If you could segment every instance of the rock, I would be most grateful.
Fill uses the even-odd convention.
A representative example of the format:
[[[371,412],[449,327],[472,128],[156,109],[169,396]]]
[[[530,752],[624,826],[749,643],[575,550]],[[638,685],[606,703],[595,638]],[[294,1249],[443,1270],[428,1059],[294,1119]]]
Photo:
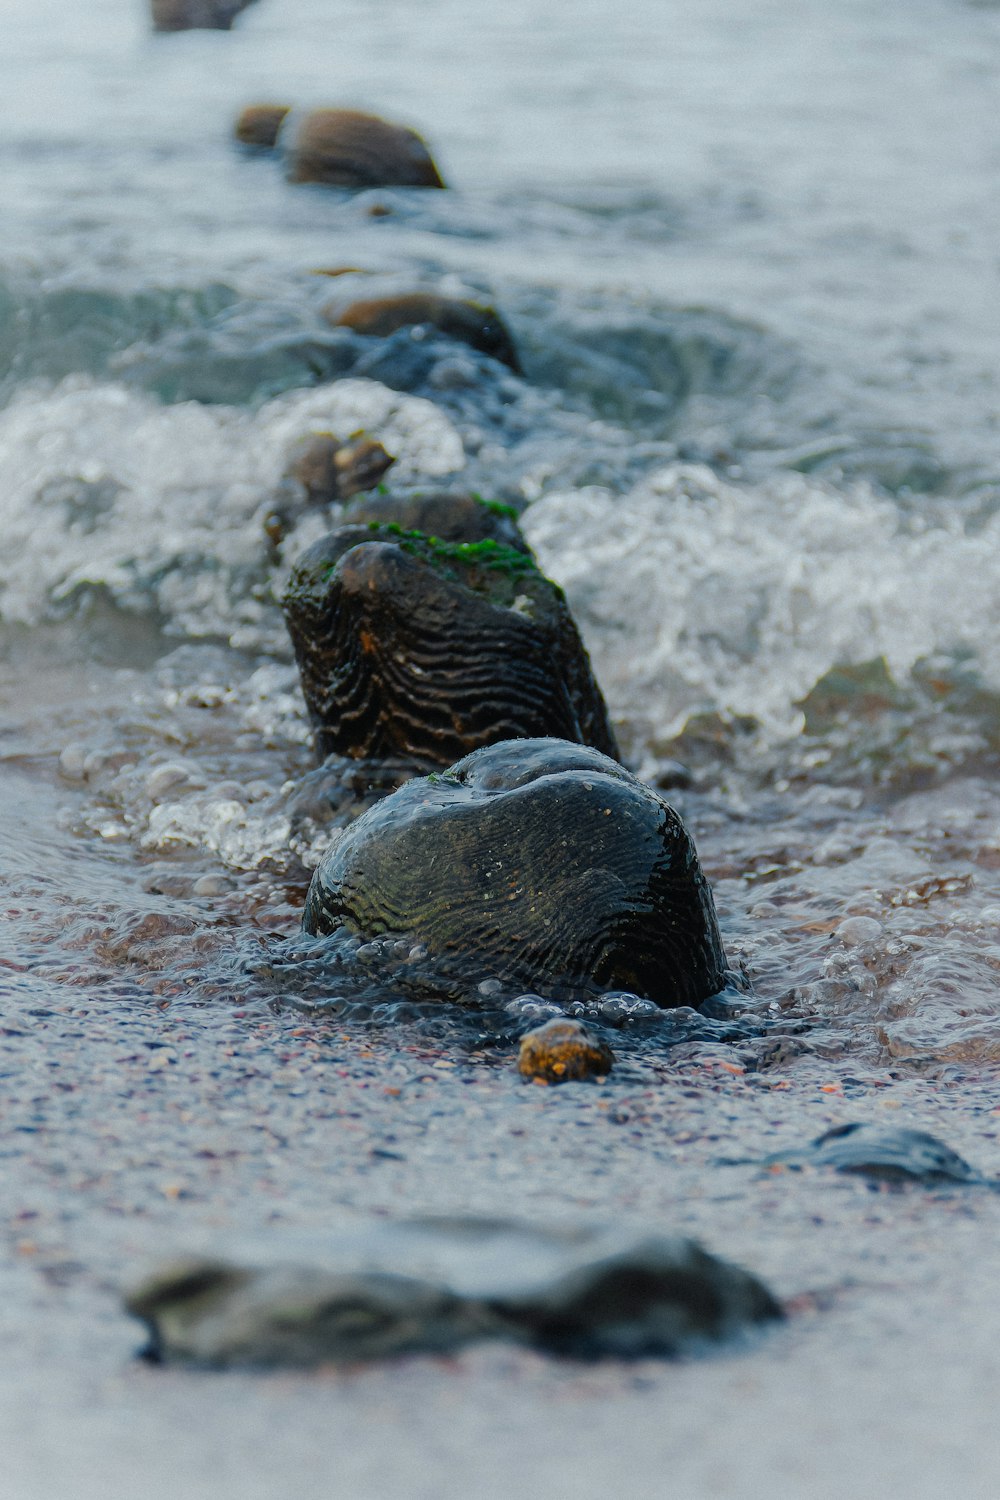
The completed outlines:
[[[514,509],[499,502],[485,501],[474,495],[446,492],[420,492],[404,496],[369,496],[350,505],[344,518],[349,524],[374,523],[399,526],[404,531],[417,531],[446,542],[463,543],[496,542],[500,547],[512,548],[530,557],[530,548],[519,527]]]
[[[347,1363],[392,1357],[411,1352],[446,1352],[489,1331],[475,1308],[452,1295],[413,1278],[375,1273],[343,1273],[293,1265],[247,1270],[221,1262],[194,1260],[165,1268],[126,1298],[126,1309],[149,1326],[151,1340],[148,1356],[222,1367],[246,1365],[308,1367],[327,1361]]]
[[[591,745],[615,757],[617,749],[602,698],[562,591],[540,573],[529,553],[491,540],[457,544],[374,523],[342,527],[307,550],[292,572],[283,602],[320,760],[333,753],[360,759],[406,756],[426,766],[445,766],[474,748],[504,739],[553,735]]]
[[[531,1079],[542,1079],[553,1083],[575,1081],[608,1074],[613,1066],[614,1055],[610,1047],[591,1029],[574,1020],[566,1019],[553,1019],[531,1030],[522,1037],[519,1050],[518,1069],[522,1076]]]
[[[524,988],[625,990],[662,1007],[696,1006],[726,984],[726,964],[712,898],[690,837],[674,810],[613,760],[588,747],[552,738],[497,743],[468,756],[445,772],[409,782],[360,816],[330,849],[312,876],[302,923],[308,934],[328,934],[343,928],[366,939],[389,932],[422,943],[443,971],[481,978],[484,973]]]
[[[343,500],[377,486],[396,460],[378,442],[363,438],[342,443],[331,432],[311,434],[301,440],[293,451],[288,473],[303,486],[309,503],[326,505]]]
[[[984,1181],[958,1154],[931,1134],[909,1129],[851,1123],[828,1130],[803,1150],[775,1154],[765,1159],[765,1165],[828,1167],[840,1172],[854,1173],[888,1181],[947,1181],[977,1183]]]
[[[161,32],[174,32],[192,29],[209,29],[230,30],[236,16],[251,4],[254,0],[151,0],[152,19],[154,30]]]
[[[522,373],[521,363],[511,334],[494,307],[424,292],[355,302],[342,311],[336,307],[325,310],[328,320],[335,326],[349,328],[360,335],[384,338],[404,327],[419,326],[429,327],[450,338],[464,343],[506,365],[516,373]]]
[[[298,1367],[377,1360],[415,1352],[441,1353],[484,1339],[500,1339],[579,1359],[672,1356],[708,1340],[717,1341],[783,1316],[780,1306],[761,1281],[685,1239],[613,1229],[545,1232],[501,1220],[458,1219],[373,1224],[353,1233],[263,1241],[252,1255],[195,1257],[170,1264],[140,1283],[125,1299],[126,1310],[145,1324],[151,1337],[146,1355],[158,1360],[212,1367]]]
[[[290,111],[290,106],[274,104],[261,104],[244,107],[237,119],[234,130],[236,139],[242,144],[253,147],[269,149],[275,147],[281,127]]]
[[[302,183],[310,182],[348,188],[395,186],[441,188],[445,186],[422,138],[412,130],[355,110],[321,109],[306,113],[299,122],[292,122],[286,145],[290,181]]]

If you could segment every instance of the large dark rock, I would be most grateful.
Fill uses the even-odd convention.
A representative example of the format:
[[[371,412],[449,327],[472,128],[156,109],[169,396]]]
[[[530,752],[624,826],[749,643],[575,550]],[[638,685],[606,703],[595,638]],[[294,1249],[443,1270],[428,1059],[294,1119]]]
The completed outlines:
[[[294,182],[308,182],[355,189],[389,186],[440,188],[445,186],[423,139],[413,130],[361,112],[339,109],[318,109],[305,114],[300,121],[291,121],[281,140],[287,152],[289,177]]]
[[[498,743],[466,757],[446,772],[411,781],[368,810],[347,829],[313,873],[302,920],[306,932],[323,935],[344,928],[367,939],[391,932],[418,941],[448,972],[496,977],[503,983],[539,990],[622,989],[663,1007],[696,1006],[726,985],[727,968],[711,893],[690,836],[678,816],[660,797],[615,762],[594,750],[552,738]]]
[[[422,326],[431,328],[451,339],[461,342],[505,364],[516,373],[521,373],[521,363],[512,336],[494,307],[465,300],[419,292],[355,302],[344,309],[335,305],[326,310],[327,319],[335,326],[346,327],[364,336],[384,338],[405,327]]]
[[[320,759],[333,754],[361,759],[406,756],[427,766],[446,766],[472,749],[504,739],[554,735],[618,755],[605,706],[562,591],[539,572],[531,555],[496,540],[455,543],[375,523],[343,527],[309,548],[293,571],[283,601]]]
[[[207,29],[230,30],[236,16],[251,4],[254,0],[151,0],[151,11],[154,30],[161,32],[174,32],[192,29]]]
[[[126,1298],[127,1311],[147,1326],[151,1359],[212,1367],[298,1367],[375,1360],[409,1353],[449,1351],[482,1339],[503,1339],[563,1356],[591,1359],[671,1356],[782,1317],[781,1307],[760,1280],[683,1238],[618,1230],[545,1232],[497,1220],[451,1219],[378,1224],[354,1234],[330,1235],[320,1242],[262,1244],[256,1255],[189,1258],[166,1267],[137,1286]]]

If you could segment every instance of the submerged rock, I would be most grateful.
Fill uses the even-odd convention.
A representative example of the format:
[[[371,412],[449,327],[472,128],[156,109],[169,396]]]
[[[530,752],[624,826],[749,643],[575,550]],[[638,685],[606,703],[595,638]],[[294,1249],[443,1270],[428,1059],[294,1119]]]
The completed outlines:
[[[235,124],[234,133],[236,138],[241,144],[265,149],[273,148],[276,144],[280,130],[290,111],[290,106],[264,103],[245,107],[240,113]]]
[[[958,1154],[931,1134],[905,1128],[888,1128],[851,1122],[827,1131],[804,1149],[772,1155],[764,1163],[768,1165],[827,1167],[844,1173],[854,1173],[888,1181],[949,1181],[973,1183],[984,1181]]]
[[[328,309],[326,315],[334,326],[346,327],[364,336],[386,337],[403,327],[428,326],[503,363],[516,373],[522,373],[521,363],[512,336],[494,307],[464,300],[426,293],[412,293],[355,302],[345,309]]]
[[[149,1328],[149,1357],[212,1367],[308,1367],[328,1362],[352,1363],[418,1352],[443,1352],[486,1338],[503,1339],[576,1359],[670,1356],[706,1341],[716,1341],[783,1316],[779,1305],[761,1281],[685,1239],[612,1230],[543,1232],[500,1220],[452,1219],[384,1224],[310,1243],[273,1242],[256,1256],[191,1258],[165,1267],[126,1296],[125,1308]]]
[[[413,130],[361,112],[341,109],[321,109],[306,113],[298,123],[293,122],[286,145],[290,180],[350,188],[405,186],[440,189],[445,186],[423,139]]]
[[[433,960],[453,972],[495,975],[505,982],[533,987],[620,989],[664,1007],[696,1005],[726,985],[726,964],[711,894],[687,830],[670,806],[614,761],[592,749],[554,738],[498,743],[468,756],[445,772],[412,781],[372,807],[351,825],[316,868],[307,896],[302,927],[316,935],[344,928],[367,939],[393,932],[424,944]]]
[[[320,758],[334,753],[359,759],[406,755],[419,764],[445,766],[475,748],[504,739],[552,735],[589,744],[614,757],[617,749],[603,700],[562,591],[539,572],[530,554],[490,539],[475,543],[455,543],[375,523],[343,527],[309,548],[293,571],[282,602]]]
[[[518,1062],[518,1069],[522,1076],[531,1079],[541,1079],[553,1083],[575,1081],[608,1074],[613,1067],[614,1055],[610,1047],[593,1031],[576,1020],[555,1018],[527,1032],[521,1039]]]
[[[211,29],[230,30],[236,16],[251,4],[254,0],[151,0],[152,19],[154,30],[161,32],[173,32],[191,29]]]

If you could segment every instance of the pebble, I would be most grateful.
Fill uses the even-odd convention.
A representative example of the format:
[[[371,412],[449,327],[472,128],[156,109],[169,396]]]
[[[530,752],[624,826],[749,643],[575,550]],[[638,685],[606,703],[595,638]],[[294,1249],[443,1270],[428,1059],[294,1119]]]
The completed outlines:
[[[523,1077],[557,1083],[580,1080],[609,1073],[614,1063],[614,1055],[610,1047],[594,1031],[577,1021],[568,1019],[552,1019],[526,1033],[521,1041],[517,1068]]]

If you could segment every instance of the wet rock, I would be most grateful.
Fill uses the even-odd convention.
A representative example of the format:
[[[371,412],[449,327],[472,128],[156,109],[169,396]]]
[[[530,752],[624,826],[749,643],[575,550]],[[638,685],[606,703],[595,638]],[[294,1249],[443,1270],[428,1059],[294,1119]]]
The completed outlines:
[[[151,1337],[147,1357],[223,1367],[248,1365],[307,1367],[326,1362],[354,1363],[416,1352],[446,1352],[489,1332],[489,1326],[475,1306],[414,1278],[366,1272],[341,1274],[292,1265],[248,1270],[224,1262],[194,1260],[166,1268],[129,1295],[125,1308],[149,1327]]]
[[[433,960],[451,973],[488,974],[524,988],[625,990],[662,1007],[695,1005],[724,988],[726,965],[712,898],[690,837],[674,810],[615,762],[592,749],[552,738],[494,744],[461,760],[447,771],[410,782],[357,818],[313,873],[302,922],[309,934],[328,934],[342,928],[366,938],[393,932],[424,944]]]
[[[497,542],[454,543],[378,526],[347,525],[309,548],[293,571],[282,603],[321,760],[334,753],[360,759],[407,756],[427,766],[446,766],[474,748],[504,739],[553,735],[591,745],[616,757],[617,747],[587,656],[561,590],[541,574],[529,554]]]
[[[290,106],[266,103],[244,107],[238,116],[234,129],[235,138],[243,145],[266,149],[275,147],[282,126],[290,111]]]
[[[154,30],[161,32],[174,32],[192,29],[210,29],[229,30],[238,14],[252,4],[254,0],[151,0],[152,19]]]
[[[303,486],[308,503],[325,505],[349,499],[353,495],[372,489],[379,484],[395,460],[378,441],[362,438],[342,443],[330,432],[311,434],[300,440],[293,451],[288,472],[290,477]]]
[[[256,1254],[191,1258],[169,1265],[138,1285],[125,1299],[126,1309],[149,1328],[149,1357],[211,1367],[301,1367],[382,1359],[414,1352],[441,1352],[484,1339],[500,1339],[579,1359],[668,1356],[782,1317],[780,1306],[761,1281],[685,1239],[615,1230],[546,1232],[499,1220],[450,1219],[390,1223],[311,1240],[261,1242]]]
[[[841,1172],[858,1174],[886,1181],[949,1181],[975,1183],[983,1180],[958,1154],[931,1134],[906,1128],[888,1128],[851,1122],[827,1131],[803,1150],[776,1154],[765,1159],[767,1165],[826,1167]]]
[[[530,555],[530,548],[520,529],[514,509],[499,502],[485,501],[474,495],[446,492],[422,492],[404,496],[369,496],[352,504],[344,517],[350,524],[375,523],[398,526],[404,531],[417,531],[446,542],[473,543],[488,541]]]
[[[426,293],[407,294],[355,302],[345,309],[332,308],[327,310],[327,317],[335,326],[346,327],[361,335],[384,338],[405,327],[429,327],[450,338],[464,343],[506,365],[516,373],[521,373],[521,363],[511,334],[494,308],[473,302]]]
[[[349,188],[396,186],[439,188],[445,187],[424,141],[415,131],[361,112],[338,109],[321,109],[305,114],[292,128],[286,145],[290,181],[304,183],[309,182]]]
[[[608,1074],[613,1066],[614,1055],[611,1049],[594,1031],[575,1020],[553,1019],[543,1025],[533,1028],[521,1038],[517,1068],[523,1077],[556,1083],[581,1080]]]

